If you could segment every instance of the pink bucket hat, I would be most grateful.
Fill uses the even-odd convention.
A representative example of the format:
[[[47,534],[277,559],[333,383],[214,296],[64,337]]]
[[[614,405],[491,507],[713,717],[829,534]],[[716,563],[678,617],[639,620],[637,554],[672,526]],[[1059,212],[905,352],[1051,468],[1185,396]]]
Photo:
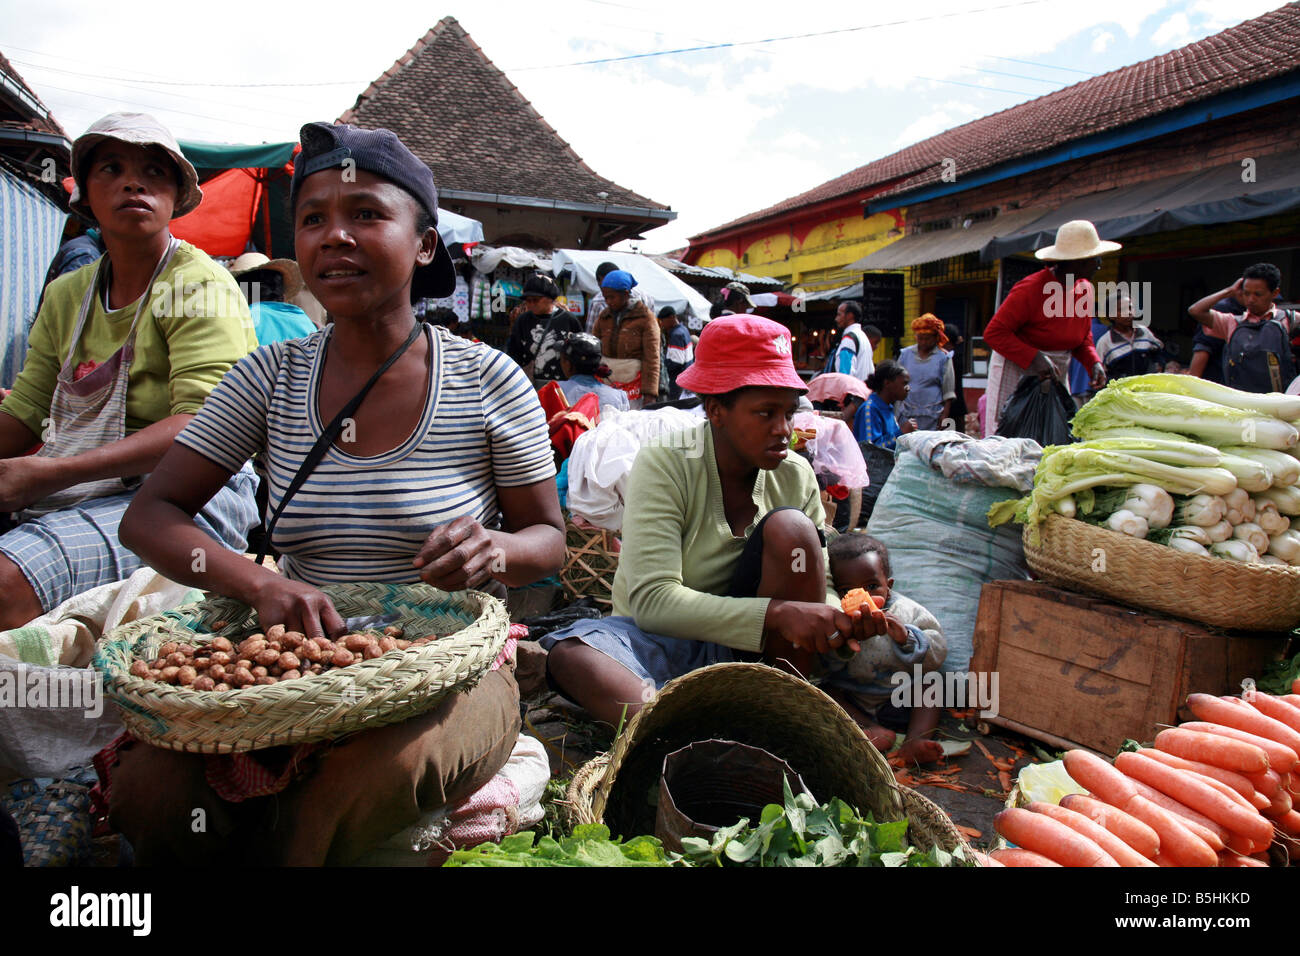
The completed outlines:
[[[716,318],[710,322],[701,334],[696,350],[695,362],[678,376],[677,381],[681,387],[701,395],[718,395],[746,386],[790,388],[803,392],[808,388],[795,371],[792,358],[792,342],[790,330],[775,321],[748,314]]]

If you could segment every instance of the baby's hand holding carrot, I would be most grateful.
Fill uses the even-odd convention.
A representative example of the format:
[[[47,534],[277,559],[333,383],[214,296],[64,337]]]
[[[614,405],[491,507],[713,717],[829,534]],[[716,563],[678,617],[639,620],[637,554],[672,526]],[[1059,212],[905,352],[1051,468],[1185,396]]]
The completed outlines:
[[[848,592],[841,600],[841,608],[854,622],[855,637],[861,642],[873,636],[889,632],[888,622],[890,618],[878,606],[875,598],[863,588],[857,588]]]

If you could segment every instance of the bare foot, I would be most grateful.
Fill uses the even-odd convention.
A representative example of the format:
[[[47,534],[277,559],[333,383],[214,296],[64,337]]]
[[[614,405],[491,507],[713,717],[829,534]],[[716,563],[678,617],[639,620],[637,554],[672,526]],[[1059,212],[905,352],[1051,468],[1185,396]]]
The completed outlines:
[[[836,688],[828,690],[828,694],[840,705],[863,731],[873,745],[883,753],[887,754],[892,750],[897,738],[897,733],[873,722],[868,715],[855,704],[846,694]]]
[[[941,745],[938,741],[927,739],[910,739],[905,741],[896,755],[906,764],[916,763],[921,764],[938,762],[945,756]]]

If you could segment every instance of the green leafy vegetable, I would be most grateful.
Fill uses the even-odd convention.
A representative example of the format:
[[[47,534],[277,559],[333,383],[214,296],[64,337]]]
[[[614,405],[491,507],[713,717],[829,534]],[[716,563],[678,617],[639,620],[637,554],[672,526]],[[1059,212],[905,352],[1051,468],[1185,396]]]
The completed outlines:
[[[469,849],[455,851],[444,865],[449,867],[464,866],[595,866],[608,867],[667,866],[671,863],[658,839],[647,836],[637,837],[625,843],[611,839],[608,827],[597,824],[575,826],[573,836],[557,839],[543,835],[534,843],[535,833],[528,832],[507,836],[498,844],[489,842]]]

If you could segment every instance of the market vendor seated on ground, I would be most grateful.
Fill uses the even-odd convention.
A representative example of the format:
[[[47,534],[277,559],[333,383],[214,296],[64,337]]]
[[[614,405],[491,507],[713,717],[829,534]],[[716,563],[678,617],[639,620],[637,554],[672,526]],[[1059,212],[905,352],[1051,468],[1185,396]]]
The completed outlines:
[[[504,354],[415,319],[412,300],[449,295],[456,281],[450,258],[438,235],[436,192],[431,171],[389,131],[316,123],[305,126],[291,190],[297,258],[308,286],[335,321],[314,335],[260,349],[233,368],[139,493],[123,524],[123,537],[163,574],[255,607],[262,628],[280,624],[311,637],[338,634],[344,622],[319,586],[336,582],[424,582],[446,590],[528,584],[557,572],[564,557],[564,535],[547,428],[536,396],[520,368]],[[240,860],[296,864],[349,863],[416,821],[479,790],[506,763],[516,742],[520,719],[512,661],[507,661],[468,691],[399,724],[356,734],[313,759],[315,767],[272,796],[225,802],[207,785],[202,758],[137,743],[124,751],[112,775],[109,818],[135,849],[137,862]],[[191,516],[254,452],[263,452],[269,468],[269,504],[278,519],[271,532],[282,575],[235,554],[210,555],[204,572],[194,572],[190,556],[203,539]],[[196,806],[207,811],[208,833],[195,836],[186,822]],[[286,505],[286,490],[301,469],[306,479]],[[324,453],[311,470],[301,468],[314,444]]]
[[[126,578],[143,565],[118,541],[118,525],[143,476],[150,473],[226,372],[257,345],[245,302],[230,274],[197,249],[170,236],[169,221],[196,208],[202,197],[195,172],[170,133],[149,115],[116,112],[98,121],[72,145],[73,209],[96,220],[106,251],[104,257],[52,281],[33,325],[23,369],[0,409],[0,510],[13,513],[17,525],[0,538],[0,628],[19,627],[79,593]],[[214,540],[241,553],[257,518],[252,469],[235,467],[216,488],[195,520],[197,541],[210,551]],[[44,444],[35,455],[23,454],[40,441]]]
[[[852,617],[842,612],[830,578],[821,527],[824,517],[816,476],[806,461],[787,451],[798,400],[806,388],[792,366],[788,329],[767,319],[746,315],[713,320],[702,333],[694,364],[678,378],[683,387],[703,396],[707,419],[695,428],[690,438],[642,448],[629,476],[620,560],[613,586],[613,617],[583,621],[543,638],[551,680],[598,719],[614,725],[640,708],[665,682],[710,663],[763,659],[808,675],[815,655],[847,645],[856,652],[860,641],[885,630],[880,611]]]

